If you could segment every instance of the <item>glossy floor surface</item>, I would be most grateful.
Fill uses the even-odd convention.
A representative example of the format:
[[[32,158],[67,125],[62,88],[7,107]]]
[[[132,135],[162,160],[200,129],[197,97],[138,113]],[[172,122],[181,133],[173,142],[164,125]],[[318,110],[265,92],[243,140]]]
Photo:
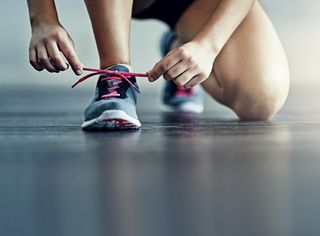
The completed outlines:
[[[90,133],[81,131],[82,111],[90,100],[92,91],[61,89],[51,90],[0,88],[0,235],[7,236],[153,236],[210,236],[217,235],[236,236],[277,235],[281,236],[320,235],[320,112],[319,97],[316,92],[296,94],[290,97],[285,107],[272,122],[239,122],[232,113],[209,100],[207,112],[200,116],[160,113],[156,96],[144,93],[140,99],[139,110],[143,128],[136,132],[120,132]]]

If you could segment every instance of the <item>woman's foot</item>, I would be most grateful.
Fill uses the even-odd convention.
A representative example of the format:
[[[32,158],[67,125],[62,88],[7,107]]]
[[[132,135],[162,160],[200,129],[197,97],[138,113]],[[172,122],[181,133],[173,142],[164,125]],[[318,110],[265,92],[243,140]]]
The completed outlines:
[[[202,113],[204,109],[204,93],[202,89],[199,85],[189,89],[187,89],[182,86],[178,86],[172,81],[165,81],[165,83],[162,94],[162,101],[167,111],[189,112],[198,113]],[[160,51],[163,57],[173,48],[173,44],[177,42],[177,37],[175,33],[171,31],[166,31],[163,35],[160,42]]]
[[[136,112],[137,97],[138,93],[135,89],[139,89],[134,76],[127,79],[132,83],[130,84],[127,80],[120,76],[114,75],[101,75],[97,83],[96,92],[93,100],[86,109],[84,114],[85,120],[82,125],[83,130],[94,130],[98,131],[103,130],[116,130],[137,129],[141,127],[141,125]],[[109,70],[123,72],[129,72],[128,68],[122,65],[115,65],[107,69]]]

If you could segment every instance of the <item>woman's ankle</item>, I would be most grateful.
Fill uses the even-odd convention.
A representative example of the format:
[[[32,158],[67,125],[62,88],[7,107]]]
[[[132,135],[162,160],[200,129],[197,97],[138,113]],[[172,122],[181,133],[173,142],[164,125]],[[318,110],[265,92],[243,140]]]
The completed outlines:
[[[117,63],[114,64],[102,67],[99,68],[102,69],[108,69],[114,66],[123,66],[127,68],[129,72],[132,72],[133,71],[132,66],[131,64]]]
[[[105,69],[114,65],[122,65],[131,67],[131,63],[129,61],[125,60],[114,60],[110,61],[100,61],[100,69]]]

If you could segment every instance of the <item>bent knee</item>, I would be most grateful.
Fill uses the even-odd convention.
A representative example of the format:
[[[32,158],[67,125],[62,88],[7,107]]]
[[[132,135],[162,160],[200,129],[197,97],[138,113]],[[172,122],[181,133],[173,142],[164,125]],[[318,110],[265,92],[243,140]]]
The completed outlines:
[[[281,106],[279,106],[277,102],[263,101],[256,100],[254,101],[241,101],[237,102],[233,109],[237,116],[238,116],[240,120],[254,121],[261,120],[269,120],[280,110]]]
[[[241,120],[270,120],[281,108],[284,104],[286,100],[288,94],[289,88],[289,76],[282,76],[281,77],[267,78],[261,78],[248,81],[256,81],[251,84],[241,84],[238,88],[231,107],[237,115]]]

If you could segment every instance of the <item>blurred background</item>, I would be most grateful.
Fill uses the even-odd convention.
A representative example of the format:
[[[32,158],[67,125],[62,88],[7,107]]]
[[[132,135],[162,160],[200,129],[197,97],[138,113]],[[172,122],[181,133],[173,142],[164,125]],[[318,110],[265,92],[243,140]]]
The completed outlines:
[[[70,87],[76,79],[71,70],[58,74],[36,71],[29,65],[28,48],[31,35],[26,1],[18,0],[3,1],[0,10],[0,222],[0,236],[109,235],[154,235],[243,235],[320,236],[320,227],[319,223],[320,213],[319,165],[320,107],[317,102],[319,90],[320,20],[320,0],[262,0],[262,4],[274,23],[287,52],[291,69],[291,93],[287,104],[277,118],[270,123],[238,122],[233,114],[220,113],[216,106],[212,106],[213,112],[200,117],[177,117],[158,112],[150,93],[158,95],[161,79],[151,85],[143,78],[140,84],[142,95],[149,95],[148,99],[141,99],[142,132],[122,133],[87,133],[80,130],[83,109],[91,98],[95,84],[94,80],[83,83],[73,91]],[[88,16],[83,1],[71,0],[56,0],[61,22],[73,38],[80,59],[88,67],[98,67],[98,56]],[[132,22],[132,61],[136,72],[146,72],[160,59],[158,46],[161,35],[167,26],[153,20]]]
[[[320,1],[314,0],[301,1],[295,0],[263,0],[261,2],[270,16],[288,53],[291,70],[292,85],[292,89],[311,89],[316,87],[319,75],[318,69],[319,67],[320,43],[320,36],[318,24],[320,17]],[[1,73],[0,86],[20,85],[65,87],[71,85],[76,79],[70,70],[64,73],[56,74],[50,74],[44,71],[38,72],[32,69],[28,61],[28,46],[31,35],[26,1],[17,0],[5,1],[5,7],[1,7],[0,12],[1,19],[0,24],[1,31],[0,38],[0,69]],[[75,42],[77,51],[80,58],[85,65],[89,67],[98,67],[97,52],[88,16],[83,1],[71,0],[65,1],[57,0],[57,6],[61,22],[71,35]],[[158,47],[159,39],[162,33],[166,29],[165,25],[154,20],[149,20],[145,21],[132,21],[132,61],[136,72],[144,72],[150,69],[157,61],[160,57]],[[157,89],[161,83],[160,81],[150,86],[145,80],[140,84],[143,90],[147,85],[149,89]],[[88,88],[92,89],[94,82],[88,82],[81,85],[84,88]]]

